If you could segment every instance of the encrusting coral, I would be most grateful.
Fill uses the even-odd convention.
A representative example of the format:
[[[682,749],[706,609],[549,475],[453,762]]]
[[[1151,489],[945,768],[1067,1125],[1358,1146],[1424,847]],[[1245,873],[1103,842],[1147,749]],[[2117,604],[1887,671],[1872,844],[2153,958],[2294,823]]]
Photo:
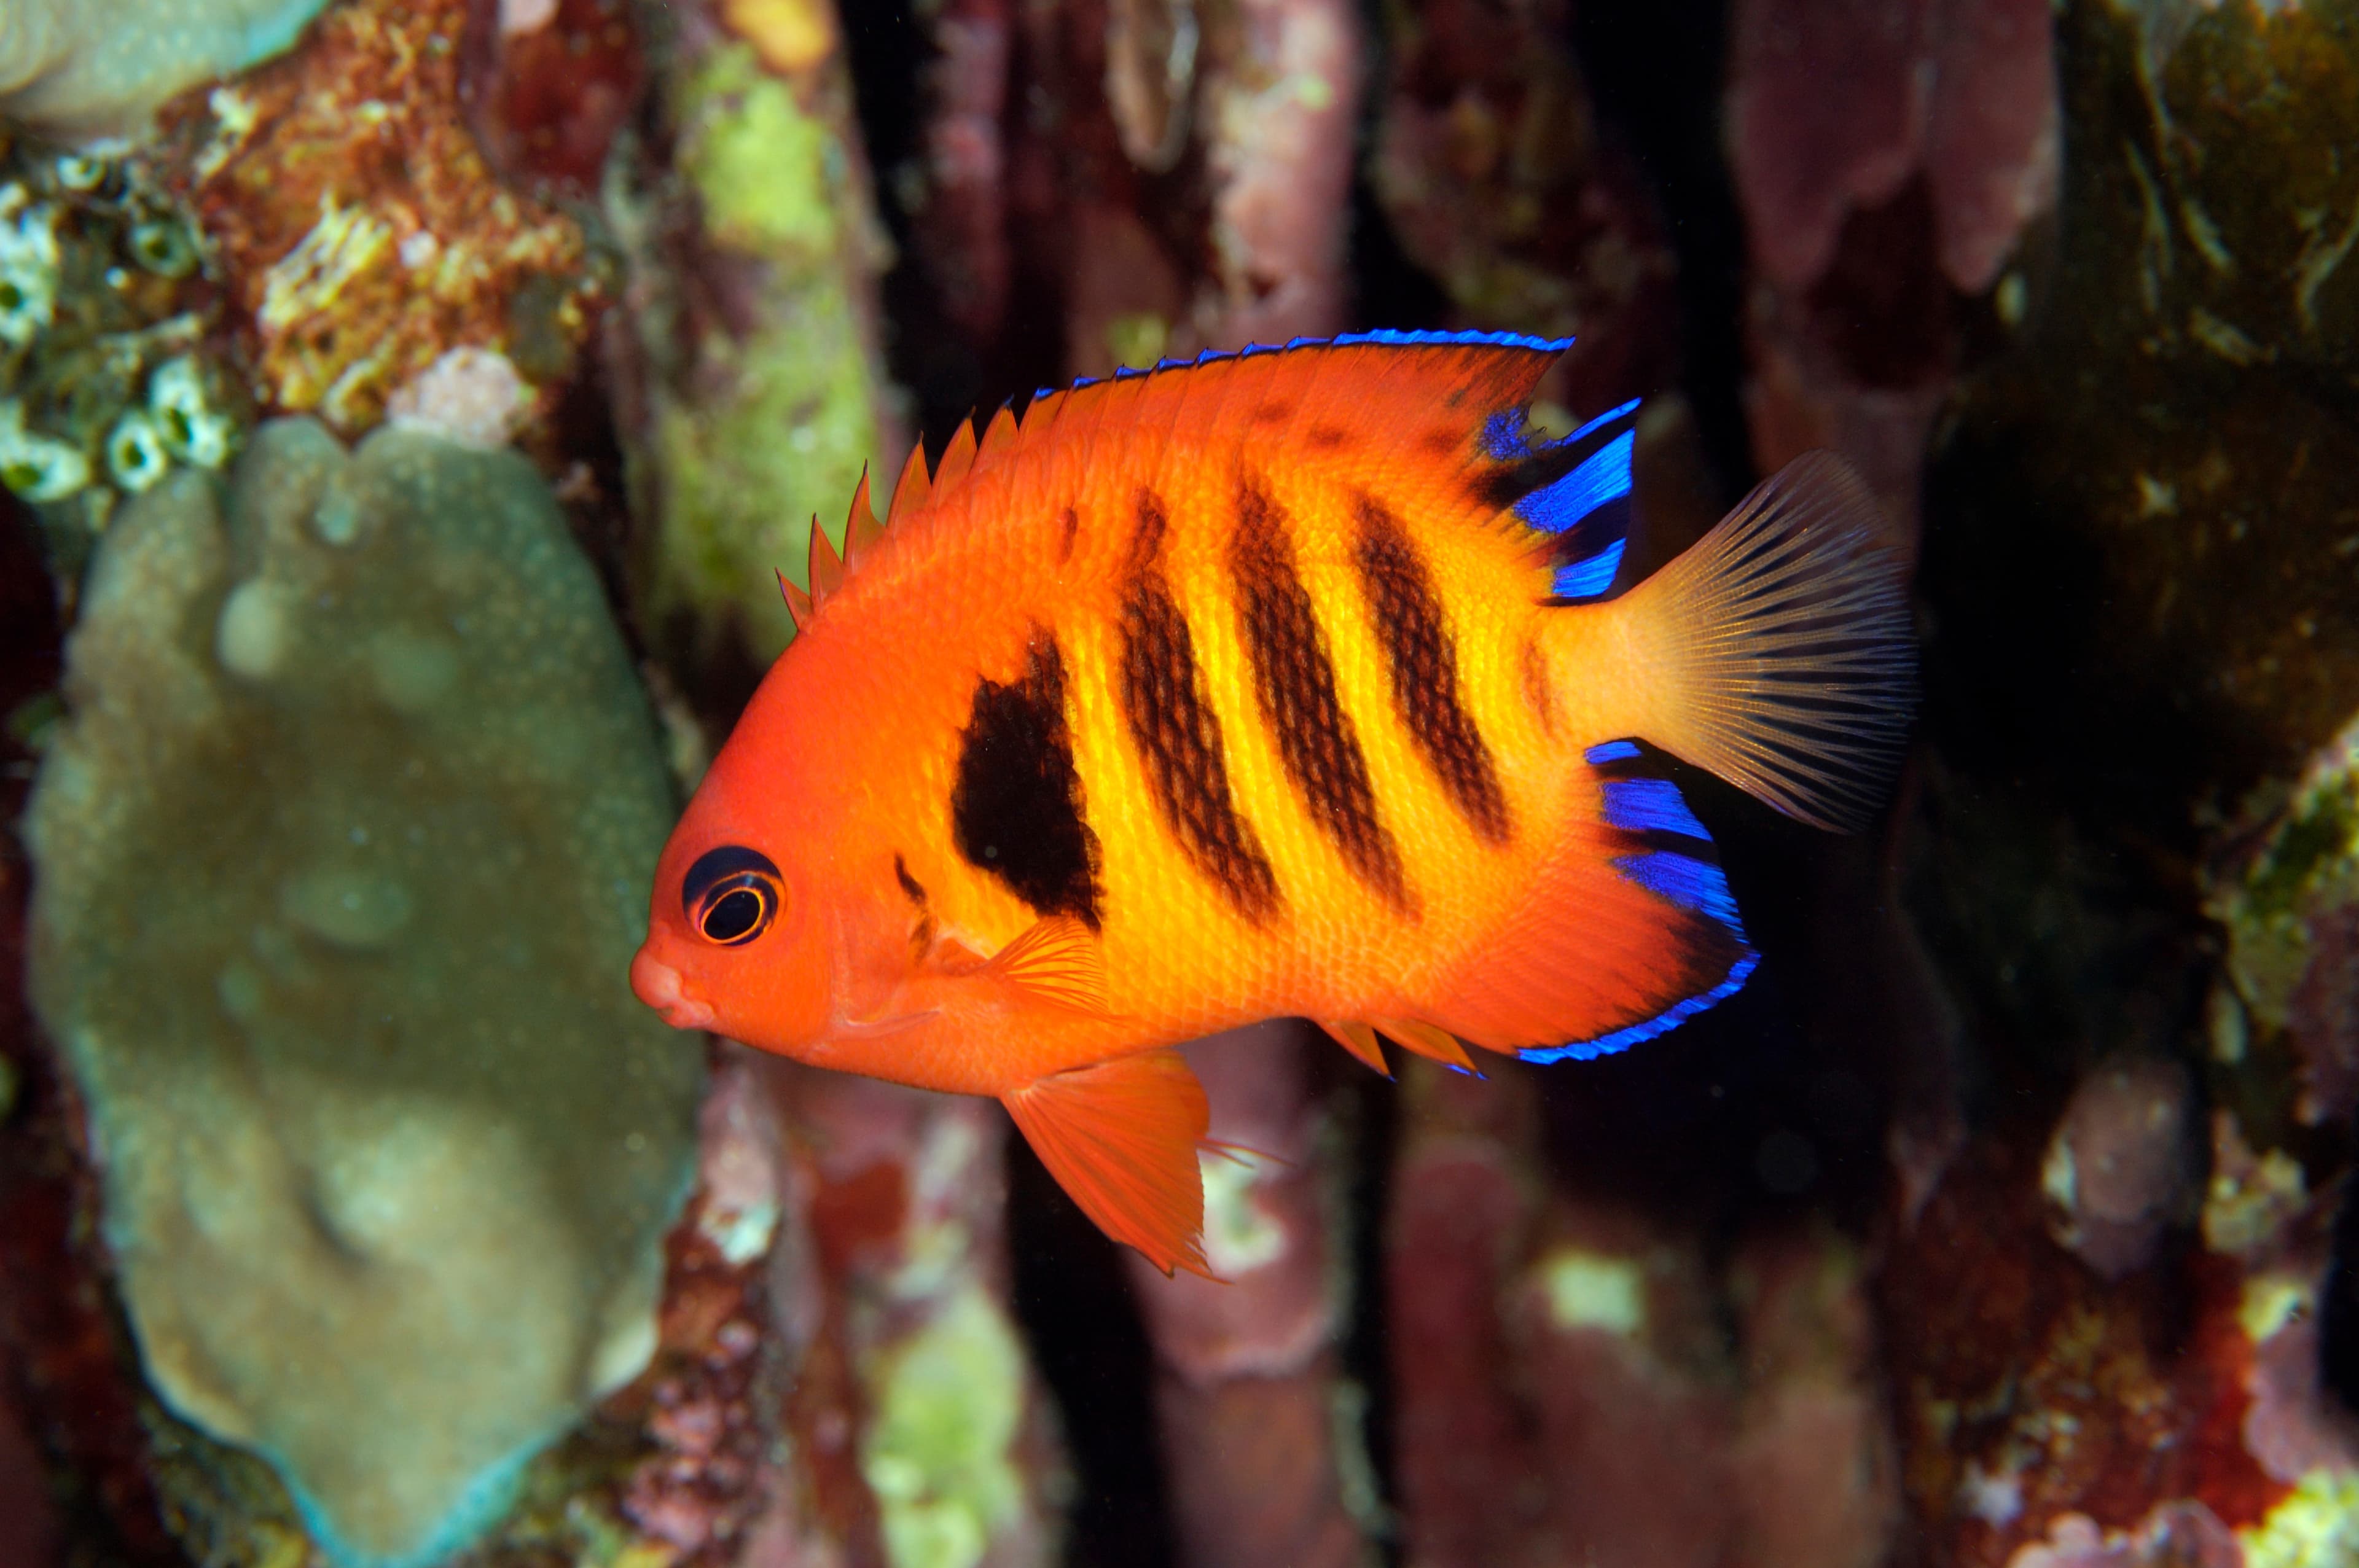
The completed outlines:
[[[403,429],[383,431],[349,456],[318,425],[290,419],[257,431],[224,499],[211,476],[180,470],[124,507],[105,534],[69,653],[68,703],[27,816],[38,875],[30,947],[34,1000],[84,1098],[104,1194],[103,1232],[152,1385],[179,1415],[269,1460],[317,1540],[345,1564],[434,1561],[498,1512],[507,1481],[593,1399],[638,1374],[655,1344],[662,1237],[691,1180],[702,1058],[634,1004],[623,979],[671,801],[653,725],[594,577],[527,463]]]

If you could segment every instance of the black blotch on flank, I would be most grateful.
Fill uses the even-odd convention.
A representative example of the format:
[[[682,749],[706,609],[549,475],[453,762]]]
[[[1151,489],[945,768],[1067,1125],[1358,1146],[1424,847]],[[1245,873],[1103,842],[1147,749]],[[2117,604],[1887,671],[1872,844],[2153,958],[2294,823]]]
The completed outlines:
[[[1308,430],[1303,438],[1305,445],[1315,450],[1336,450],[1351,443],[1352,438],[1349,432],[1336,426],[1321,424],[1314,426]]]
[[[1160,813],[1195,869],[1218,886],[1241,914],[1256,925],[1269,922],[1282,906],[1275,873],[1252,827],[1238,814],[1227,775],[1219,719],[1205,697],[1186,621],[1158,574],[1144,569],[1136,574],[1122,609],[1121,698],[1130,735],[1141,756],[1152,795]]]
[[[1398,518],[1364,492],[1355,502],[1361,530],[1355,557],[1379,641],[1386,652],[1397,712],[1455,802],[1482,838],[1503,844],[1513,832],[1509,811],[1488,744],[1462,702],[1453,640],[1427,568]]]
[[[1058,560],[1060,565],[1070,561],[1076,542],[1079,522],[1076,508],[1069,506],[1063,510],[1060,521],[1060,535]]]
[[[1093,930],[1101,927],[1100,846],[1087,822],[1065,708],[1065,674],[1060,651],[1054,640],[1036,633],[1023,678],[1010,684],[979,680],[961,742],[951,807],[954,843],[963,859],[996,878],[1039,914],[1076,915]]]
[[[1459,431],[1444,428],[1433,428],[1419,438],[1419,446],[1428,452],[1440,456],[1448,456],[1459,449],[1465,438]]]
[[[897,852],[894,858],[894,870],[897,881],[903,892],[913,903],[922,908],[927,904],[927,890],[908,872],[903,857]]]
[[[1285,517],[1272,497],[1250,477],[1240,476],[1237,524],[1229,558],[1262,717],[1274,731],[1288,774],[1319,824],[1358,875],[1402,909],[1410,905],[1397,845],[1380,819],[1364,751],[1338,695],[1332,656],[1311,600],[1296,570]]]

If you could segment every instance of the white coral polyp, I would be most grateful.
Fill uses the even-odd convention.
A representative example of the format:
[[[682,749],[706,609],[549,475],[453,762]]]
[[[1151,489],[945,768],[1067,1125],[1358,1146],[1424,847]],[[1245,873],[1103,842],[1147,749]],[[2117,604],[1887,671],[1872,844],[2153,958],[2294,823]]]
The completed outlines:
[[[13,183],[0,189],[0,341],[19,349],[28,343],[53,320],[60,266],[54,210],[46,204],[27,205],[24,186]]]
[[[82,452],[67,443],[26,428],[20,404],[0,401],[0,483],[27,502],[48,503],[64,500],[84,488],[91,480],[90,464]]]
[[[154,423],[167,451],[173,457],[200,468],[218,468],[229,456],[231,421],[210,406],[194,358],[184,356],[159,366],[150,377],[147,403]]]

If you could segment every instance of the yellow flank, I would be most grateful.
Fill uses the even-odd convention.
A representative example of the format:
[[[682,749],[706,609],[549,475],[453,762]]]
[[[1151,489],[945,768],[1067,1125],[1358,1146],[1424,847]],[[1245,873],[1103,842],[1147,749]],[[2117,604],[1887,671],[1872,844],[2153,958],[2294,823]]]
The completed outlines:
[[[1064,659],[1071,731],[1085,816],[1102,852],[1104,959],[1118,1006],[1158,1020],[1176,1038],[1264,1014],[1270,1006],[1370,1008],[1372,993],[1404,1012],[1435,978],[1456,970],[1519,895],[1528,864],[1551,853],[1590,785],[1575,761],[1584,726],[1565,693],[1580,687],[1550,665],[1558,731],[1543,730],[1526,662],[1542,618],[1588,614],[1539,606],[1548,579],[1517,530],[1436,511],[1408,476],[1381,472],[1355,479],[1276,461],[1252,473],[1275,503],[1333,667],[1336,692],[1367,765],[1378,817],[1397,846],[1409,908],[1401,908],[1353,868],[1288,771],[1278,738],[1261,711],[1231,557],[1238,516],[1239,459],[1215,460],[1176,444],[1152,473],[1101,469],[1060,496],[1057,481],[1084,478],[1063,463],[978,475],[972,527],[945,532],[929,579],[996,606],[1004,634],[980,662],[985,678],[1012,679],[1036,633],[1054,639]],[[1156,565],[1186,622],[1203,696],[1219,725],[1234,808],[1271,865],[1283,905],[1275,919],[1257,926],[1194,864],[1157,804],[1124,698],[1124,608],[1142,488],[1160,499],[1170,521]],[[1399,713],[1391,665],[1357,560],[1360,494],[1373,494],[1400,520],[1432,580],[1456,654],[1459,699],[1488,749],[1514,826],[1505,844],[1484,840]],[[998,879],[963,861],[951,843],[949,800],[970,671],[945,679],[942,744],[912,782],[933,873],[925,879],[944,929],[988,954],[1038,917]],[[900,622],[884,640],[923,639],[924,602],[914,595],[876,602],[871,628]],[[1060,561],[1067,506],[1076,513],[1071,557]]]

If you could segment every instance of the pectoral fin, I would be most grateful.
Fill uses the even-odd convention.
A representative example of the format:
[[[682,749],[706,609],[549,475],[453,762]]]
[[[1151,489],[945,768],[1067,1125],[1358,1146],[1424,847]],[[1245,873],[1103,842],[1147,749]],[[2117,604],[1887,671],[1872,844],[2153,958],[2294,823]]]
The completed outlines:
[[[1044,917],[1007,944],[984,966],[982,973],[1055,1005],[1095,1016],[1110,1016],[1104,971],[1095,935],[1082,921],[1068,914]]]
[[[1049,1076],[1001,1097],[1015,1121],[1050,1173],[1108,1236],[1138,1250],[1167,1274],[1180,1268],[1212,1278],[1201,1244],[1204,1200],[1197,1152],[1209,1130],[1209,1108],[1202,1088],[1178,1053],[1166,1048]]]

